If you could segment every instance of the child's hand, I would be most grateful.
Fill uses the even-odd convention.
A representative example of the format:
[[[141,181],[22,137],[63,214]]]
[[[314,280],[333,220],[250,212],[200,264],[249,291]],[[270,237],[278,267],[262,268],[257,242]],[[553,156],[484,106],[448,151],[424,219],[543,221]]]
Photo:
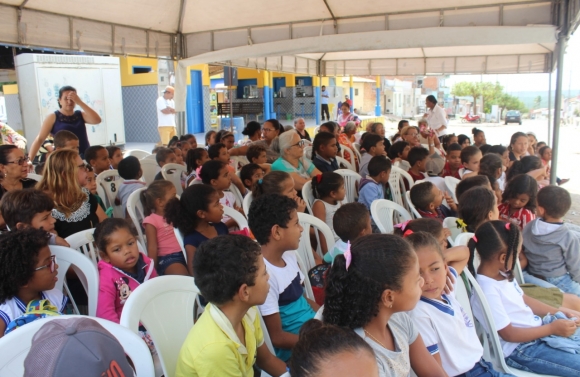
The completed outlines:
[[[577,329],[577,324],[573,321],[562,319],[558,319],[553,322],[549,325],[551,329],[552,334],[564,337],[568,337],[574,334]]]
[[[444,290],[446,294],[450,294],[453,290],[453,286],[455,282],[455,277],[451,272],[448,266],[446,268],[447,273],[447,277],[446,284]]]
[[[234,209],[242,214],[244,214],[243,208],[234,204]]]
[[[70,244],[64,239],[62,237],[56,236],[55,241],[56,245],[68,247],[70,247]]]
[[[303,199],[297,196],[294,199],[296,202],[298,206],[297,211],[298,213],[302,213],[305,211],[306,207],[306,205]]]
[[[580,312],[571,309],[560,307],[558,310],[565,314],[568,318],[575,318],[574,322],[575,322],[577,326],[580,326]]]
[[[444,192],[444,197],[446,201],[449,206],[453,211],[457,212],[457,206],[452,197],[446,192]]]
[[[451,236],[451,230],[448,228],[443,228],[443,233],[446,239],[447,238]]]

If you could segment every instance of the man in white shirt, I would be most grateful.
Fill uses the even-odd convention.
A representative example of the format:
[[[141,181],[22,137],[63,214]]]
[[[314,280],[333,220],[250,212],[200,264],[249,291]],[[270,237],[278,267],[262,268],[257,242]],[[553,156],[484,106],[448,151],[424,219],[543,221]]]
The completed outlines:
[[[170,86],[167,86],[162,95],[158,98],[156,102],[158,121],[158,130],[160,137],[160,142],[157,144],[167,145],[172,137],[176,135],[175,113],[175,107],[173,98],[174,96],[174,88]]]
[[[441,140],[443,136],[447,134],[447,122],[445,110],[441,107],[437,105],[437,99],[433,95],[429,95],[426,99],[426,107],[429,109],[425,115],[427,119],[431,128],[436,131],[439,138]]]
[[[329,104],[329,95],[327,89],[326,91],[326,86],[323,85],[321,88],[321,108],[322,120],[324,123],[325,119],[325,113],[326,115],[326,120],[330,121],[328,102]]]

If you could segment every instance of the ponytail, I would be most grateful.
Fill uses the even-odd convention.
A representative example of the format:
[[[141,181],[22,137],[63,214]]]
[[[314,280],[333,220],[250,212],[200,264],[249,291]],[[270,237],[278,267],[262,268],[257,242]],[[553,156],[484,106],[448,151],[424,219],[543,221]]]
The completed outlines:
[[[311,180],[311,184],[314,198],[319,199],[330,196],[332,192],[338,191],[344,184],[344,178],[340,174],[332,172],[326,172],[314,176]]]
[[[288,173],[280,171],[272,171],[264,176],[263,178],[255,183],[252,188],[252,192],[253,200],[265,194],[282,194],[282,183],[291,177]]]

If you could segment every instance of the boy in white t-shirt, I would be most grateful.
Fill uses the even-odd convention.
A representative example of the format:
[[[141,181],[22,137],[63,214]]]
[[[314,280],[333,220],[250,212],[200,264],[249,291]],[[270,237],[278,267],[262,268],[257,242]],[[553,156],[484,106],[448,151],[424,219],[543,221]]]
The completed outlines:
[[[249,211],[249,227],[261,247],[261,251],[269,274],[269,292],[265,302],[259,308],[278,357],[287,362],[291,355],[291,350],[298,340],[298,334],[302,324],[313,318],[319,307],[315,302],[305,297],[302,285],[304,277],[299,268],[294,250],[298,248],[301,234],[303,229],[299,222],[296,202],[292,199],[276,194],[268,194],[259,197],[253,201]]]
[[[60,313],[64,310],[68,300],[59,289],[55,289],[58,265],[48,246],[49,234],[43,229],[26,228],[22,230],[16,230],[5,233],[0,236],[0,284],[0,337],[4,336],[9,324],[24,314],[28,304],[34,301],[48,300],[54,311]]]
[[[404,238],[413,245],[419,260],[420,272],[425,281],[422,290],[422,295],[417,305],[410,313],[411,318],[422,337],[427,348],[449,376],[469,376],[488,377],[509,376],[494,370],[492,364],[482,359],[483,349],[475,330],[474,323],[458,301],[453,290],[446,292],[449,282],[447,276],[448,268],[455,279],[461,279],[456,271],[462,271],[468,262],[469,256],[469,251],[467,247],[461,246],[448,249],[443,253],[440,245],[436,238],[427,232],[416,232]]]

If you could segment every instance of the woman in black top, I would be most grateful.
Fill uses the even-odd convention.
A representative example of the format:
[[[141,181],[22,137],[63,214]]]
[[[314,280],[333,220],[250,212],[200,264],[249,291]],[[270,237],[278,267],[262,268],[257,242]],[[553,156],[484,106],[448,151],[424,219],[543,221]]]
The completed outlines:
[[[28,170],[28,164],[29,158],[24,153],[22,149],[20,149],[15,145],[0,145],[0,176],[1,180],[0,187],[0,198],[7,192],[34,187],[38,181],[27,178]]]

